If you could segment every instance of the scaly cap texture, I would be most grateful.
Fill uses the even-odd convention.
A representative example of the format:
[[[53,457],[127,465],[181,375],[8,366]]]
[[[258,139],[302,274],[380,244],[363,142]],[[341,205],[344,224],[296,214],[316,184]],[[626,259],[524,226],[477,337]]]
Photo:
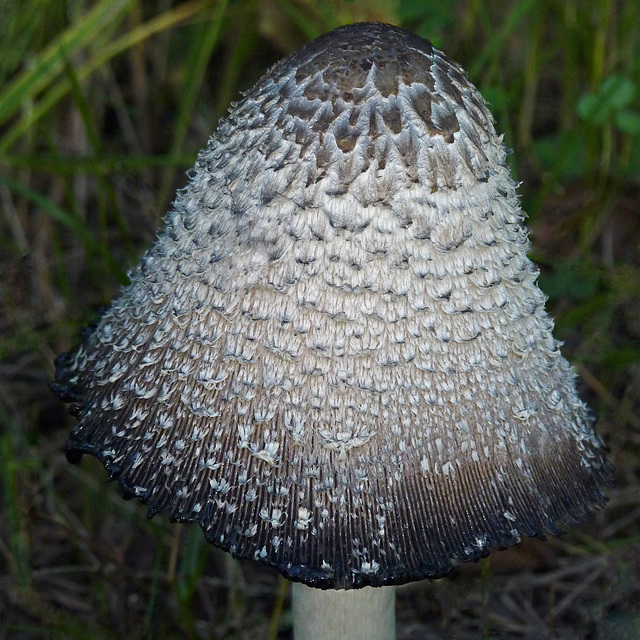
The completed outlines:
[[[72,401],[79,420],[66,446],[71,461],[88,452],[98,457],[127,493],[180,521],[198,521],[210,542],[236,555],[269,564],[291,579],[327,589],[399,583],[446,574],[457,562],[477,559],[527,536],[555,533],[606,502],[600,487],[612,474],[586,408],[577,396],[575,376],[559,351],[527,251],[529,244],[503,144],[484,101],[461,68],[424,40],[385,24],[356,24],[334,30],[273,67],[231,111],[199,156],[187,188],[179,193],[158,240],[131,274],[131,283],[104,314],[82,346],[58,360],[58,393]]]

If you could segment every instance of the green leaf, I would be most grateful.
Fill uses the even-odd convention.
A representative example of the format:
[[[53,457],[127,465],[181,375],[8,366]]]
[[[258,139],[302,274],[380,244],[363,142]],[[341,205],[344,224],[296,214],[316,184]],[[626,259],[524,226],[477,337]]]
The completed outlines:
[[[604,122],[603,113],[600,102],[596,96],[592,94],[584,95],[578,100],[577,109],[578,115],[585,120],[590,121],[595,124],[601,124]]]
[[[615,120],[617,128],[621,131],[634,135],[640,134],[640,114],[628,111],[620,111],[616,116]]]
[[[609,77],[604,81],[600,92],[604,99],[607,106],[612,110],[618,110],[628,106],[632,103],[636,95],[636,87],[634,82],[630,79],[624,76],[614,75]]]
[[[580,117],[594,125],[605,125],[613,116],[633,103],[637,94],[636,84],[628,77],[619,75],[612,75],[605,80],[597,93],[584,95],[578,100],[577,111]]]

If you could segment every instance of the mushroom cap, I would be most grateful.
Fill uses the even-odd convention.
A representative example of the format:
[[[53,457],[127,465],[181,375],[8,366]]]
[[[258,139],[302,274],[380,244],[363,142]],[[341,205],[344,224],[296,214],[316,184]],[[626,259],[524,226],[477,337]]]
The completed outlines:
[[[322,588],[352,588],[400,583],[447,574],[457,562],[480,559],[491,551],[581,520],[606,501],[600,486],[610,484],[612,472],[586,406],[577,396],[575,376],[552,335],[553,324],[536,281],[539,272],[527,257],[529,243],[504,147],[483,98],[458,66],[426,41],[388,24],[362,23],[335,29],[278,63],[231,110],[199,156],[186,188],[179,192],[158,239],[130,275],[131,282],[105,312],[79,349],[58,358],[56,389],[79,419],[66,445],[72,462],[87,453],[97,456],[126,493],[179,521],[200,523],[209,542],[238,556],[264,562],[293,580]]]

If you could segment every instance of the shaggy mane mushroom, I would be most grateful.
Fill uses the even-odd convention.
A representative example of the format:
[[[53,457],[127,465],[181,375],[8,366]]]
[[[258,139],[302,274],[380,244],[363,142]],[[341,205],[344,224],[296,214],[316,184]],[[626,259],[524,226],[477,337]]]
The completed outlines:
[[[576,394],[576,376],[561,354],[537,283],[538,270],[527,257],[529,243],[504,147],[483,99],[460,67],[426,41],[390,25],[363,23],[339,28],[310,43],[273,67],[226,117],[199,156],[187,187],[179,192],[158,239],[130,275],[131,280],[78,349],[57,359],[57,391],[79,419],[67,443],[68,459],[76,463],[85,452],[97,456],[126,493],[181,522],[198,522],[209,542],[235,555],[269,565],[291,580],[324,590],[387,586],[446,575],[459,562],[474,561],[529,536],[559,533],[606,502],[600,486],[610,484],[611,469],[587,408]]]

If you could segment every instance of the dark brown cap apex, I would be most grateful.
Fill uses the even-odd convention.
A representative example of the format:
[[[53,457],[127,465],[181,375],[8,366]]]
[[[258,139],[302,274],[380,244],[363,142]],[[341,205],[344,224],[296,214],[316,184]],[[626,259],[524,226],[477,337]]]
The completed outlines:
[[[316,94],[310,89],[305,92],[306,98],[318,97],[324,100],[340,97],[348,101],[358,101],[358,93],[369,83],[384,97],[398,94],[400,84],[409,85],[419,83],[433,91],[435,87],[435,79],[430,68],[434,50],[431,43],[398,28],[380,24],[368,24],[365,29],[360,23],[337,29],[305,46],[291,56],[285,65],[295,67],[295,78],[297,83],[308,83],[312,77],[312,87],[326,86],[326,90]]]
[[[79,421],[67,444],[70,457],[85,452],[98,456],[127,492],[177,520],[200,522],[209,541],[237,555],[270,564],[288,577],[314,586],[344,588],[398,583],[445,574],[456,562],[475,560],[526,535],[539,536],[580,520],[606,500],[600,489],[612,476],[587,410],[576,394],[575,377],[559,351],[527,251],[529,246],[502,145],[484,101],[460,68],[426,42],[392,26],[360,23],[330,32],[275,66],[232,111],[201,154],[188,187],[179,194],[160,237],[82,347],[59,362],[58,377],[64,398],[79,400]]]

